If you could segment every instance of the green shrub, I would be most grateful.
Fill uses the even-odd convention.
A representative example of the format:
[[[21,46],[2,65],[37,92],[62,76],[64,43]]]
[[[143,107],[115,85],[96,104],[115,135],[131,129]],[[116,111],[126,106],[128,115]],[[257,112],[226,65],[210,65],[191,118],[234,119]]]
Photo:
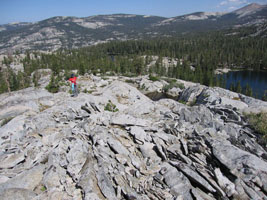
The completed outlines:
[[[171,86],[171,84],[167,84],[169,85],[166,85],[162,88],[163,92],[166,92],[174,87]]]
[[[153,82],[161,80],[159,78],[159,77],[154,76],[150,75],[149,76],[149,80],[153,81]]]
[[[59,84],[59,86],[69,86],[69,83],[65,81],[60,81]]]
[[[186,105],[187,103],[187,102],[182,100],[178,100],[178,102],[183,104]]]
[[[126,83],[130,83],[134,84],[136,82],[134,80],[130,79],[126,79],[125,81]]]
[[[267,140],[267,113],[261,112],[262,113],[254,114],[248,114],[246,115],[248,119],[249,124],[256,130],[254,131],[256,131],[261,134],[263,139],[265,142],[266,144]]]
[[[181,89],[185,89],[185,87],[183,83],[176,83],[175,86]]]
[[[122,74],[126,77],[130,77],[128,78],[136,77],[137,75],[133,73],[129,72],[124,73],[126,74]]]
[[[167,86],[166,84],[163,88],[163,91],[166,92],[171,89],[175,87],[177,88],[184,89],[185,87],[183,83],[178,83],[175,81],[171,81]]]
[[[92,94],[90,93],[95,92],[95,90],[87,90],[86,87],[83,91],[83,93],[85,93]]]
[[[164,78],[162,79],[169,83],[173,83],[177,82],[177,80],[172,78]]]
[[[45,186],[42,186],[41,189],[42,193],[43,192],[47,190]]]
[[[33,75],[33,79],[34,87],[38,87],[39,85],[38,81],[41,77],[40,73],[37,71],[35,71]]]
[[[266,89],[262,98],[263,101],[267,101],[267,91]]]
[[[142,84],[140,88],[139,86],[139,89],[143,90],[147,89],[145,87],[145,84]]]
[[[68,80],[71,76],[72,72],[69,70],[65,70],[64,73],[63,77],[64,75],[63,79],[64,77],[64,80]]]
[[[52,93],[56,93],[59,92],[59,88],[60,88],[59,84],[60,80],[60,77],[58,76],[57,75],[56,79],[54,75],[52,75],[49,83],[45,88],[50,92]]]
[[[116,112],[119,111],[117,107],[116,109],[116,105],[114,104],[109,100],[109,101],[106,105],[104,109],[104,110],[112,112]]]

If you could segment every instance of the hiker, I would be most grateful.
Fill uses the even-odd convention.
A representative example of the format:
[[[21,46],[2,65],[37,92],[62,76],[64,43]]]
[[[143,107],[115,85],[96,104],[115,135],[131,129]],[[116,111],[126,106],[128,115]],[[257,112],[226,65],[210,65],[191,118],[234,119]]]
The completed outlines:
[[[76,75],[75,77],[74,74],[71,74],[71,78],[67,79],[70,81],[71,81],[72,92],[72,96],[78,96],[77,85],[76,81],[77,79]]]

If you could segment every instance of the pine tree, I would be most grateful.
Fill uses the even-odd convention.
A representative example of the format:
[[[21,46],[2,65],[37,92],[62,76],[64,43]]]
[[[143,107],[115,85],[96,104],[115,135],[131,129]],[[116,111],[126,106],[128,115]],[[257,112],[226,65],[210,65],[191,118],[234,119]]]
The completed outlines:
[[[35,71],[33,75],[33,80],[32,80],[34,84],[34,87],[38,87],[39,86],[38,81],[40,78],[41,77],[39,72],[37,71]]]
[[[50,82],[49,83],[46,87],[47,90],[52,93],[56,93],[59,92],[59,76],[56,76],[54,72],[51,76]]]
[[[234,92],[236,92],[236,89],[234,84],[232,82],[229,89]]]
[[[263,101],[267,101],[267,91],[266,89],[262,98]]]
[[[0,83],[1,81],[0,88],[0,94],[3,93],[7,92],[8,90],[8,88],[5,77],[5,73],[4,73],[0,71]]]
[[[240,81],[239,80],[236,86],[236,89],[235,89],[237,93],[241,93],[242,91],[242,89]]]
[[[85,67],[83,63],[80,63],[79,66],[78,70],[80,75],[84,75],[86,71],[85,72]]]
[[[245,93],[244,91],[245,95],[250,96],[252,96],[253,92],[252,93],[252,89],[248,83],[247,82],[245,89]]]

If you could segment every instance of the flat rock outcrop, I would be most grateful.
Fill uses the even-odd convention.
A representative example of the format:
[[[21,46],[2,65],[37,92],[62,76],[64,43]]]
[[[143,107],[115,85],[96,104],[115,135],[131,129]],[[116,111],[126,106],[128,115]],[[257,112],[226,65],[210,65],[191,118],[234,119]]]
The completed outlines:
[[[82,79],[81,87],[89,89],[93,86],[94,90],[92,94],[80,93],[78,97],[71,97],[66,93],[51,94],[43,89],[29,88],[23,91],[0,95],[1,119],[3,121],[10,117],[0,128],[0,199],[45,199],[49,200],[64,199],[82,199],[86,200],[117,199],[186,199],[190,200],[197,199],[266,199],[267,187],[267,156],[265,148],[258,144],[254,131],[248,127],[245,119],[242,113],[247,109],[257,107],[265,108],[267,103],[259,101],[219,88],[209,88],[204,86],[188,84],[186,88],[182,90],[179,97],[185,104],[180,103],[171,99],[162,99],[158,101],[153,101],[144,95],[134,87],[124,82],[125,78],[110,77],[107,81],[95,76]],[[133,79],[137,85],[140,80],[147,82],[143,79]]]

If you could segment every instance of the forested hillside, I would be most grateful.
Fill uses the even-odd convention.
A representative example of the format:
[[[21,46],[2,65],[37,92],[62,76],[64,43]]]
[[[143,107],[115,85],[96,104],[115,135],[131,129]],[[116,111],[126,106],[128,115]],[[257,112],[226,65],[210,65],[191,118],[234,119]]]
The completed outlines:
[[[61,48],[71,49],[84,47],[110,41],[116,41],[135,40],[157,38],[167,38],[199,33],[207,33],[210,31],[217,31],[228,32],[231,28],[230,34],[241,35],[245,35],[251,37],[257,36],[262,38],[266,38],[267,32],[266,26],[267,18],[267,5],[250,4],[242,8],[228,13],[204,12],[197,12],[169,18],[157,16],[126,14],[98,15],[81,18],[77,17],[64,17],[60,16],[54,17],[33,23],[20,23],[0,25],[0,54],[5,54],[10,51],[14,51],[24,52],[28,50],[40,50],[49,52],[53,52]]]
[[[39,53],[35,52],[31,57],[29,51],[23,60],[24,72],[16,74],[7,69],[1,71],[1,93],[9,90],[16,90],[28,86],[31,73],[37,69],[46,68],[50,68],[54,72],[54,76],[58,76],[59,72],[64,70],[67,77],[70,70],[78,70],[79,74],[92,73],[98,73],[105,74],[109,72],[128,76],[132,76],[144,74],[151,74],[154,76],[164,76],[196,82],[210,86],[219,86],[224,87],[224,80],[219,80],[214,74],[214,70],[218,68],[247,68],[257,70],[266,70],[267,64],[267,39],[255,37],[242,37],[233,34],[226,36],[224,32],[214,32],[207,34],[202,34],[187,36],[176,38],[170,38],[147,40],[115,41],[90,47],[70,50],[64,49],[59,50],[52,54]],[[13,62],[9,58],[5,58],[3,63],[8,66]],[[162,59],[167,57],[168,59],[168,68]]]

